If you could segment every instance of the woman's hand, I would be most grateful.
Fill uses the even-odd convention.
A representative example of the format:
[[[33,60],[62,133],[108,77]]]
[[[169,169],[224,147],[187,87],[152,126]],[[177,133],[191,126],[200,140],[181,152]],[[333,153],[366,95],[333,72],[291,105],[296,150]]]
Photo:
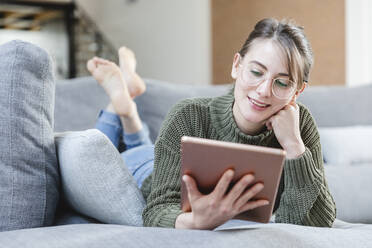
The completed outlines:
[[[188,175],[184,175],[182,179],[185,182],[192,211],[188,213],[181,214],[176,221],[176,228],[208,229],[212,229],[224,223],[240,213],[262,206],[269,204],[268,200],[262,200],[248,201],[264,188],[263,183],[257,183],[246,190],[246,187],[254,181],[254,175],[248,174],[242,177],[226,195],[226,192],[234,175],[234,171],[230,169],[226,171],[218,182],[214,190],[209,195],[204,195],[198,191],[197,185],[194,179]]]
[[[278,141],[286,152],[287,154],[287,158],[290,159],[296,158],[305,152],[305,146],[302,140],[299,127],[299,107],[294,100],[293,100],[281,110],[266,121],[266,125],[269,130],[273,129],[273,130]]]

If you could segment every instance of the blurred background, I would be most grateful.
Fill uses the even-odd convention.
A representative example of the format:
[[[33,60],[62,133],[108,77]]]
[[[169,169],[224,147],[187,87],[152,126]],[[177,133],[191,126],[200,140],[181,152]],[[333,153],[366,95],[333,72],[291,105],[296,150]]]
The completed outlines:
[[[230,75],[233,56],[238,51],[257,21],[266,17],[294,19],[298,25],[303,26],[314,50],[315,62],[310,79],[310,85],[340,85],[355,86],[372,82],[372,17],[372,1],[367,0],[191,0],[26,0],[0,0],[0,44],[13,39],[22,39],[36,44],[48,50],[55,62],[55,71],[58,79],[72,78],[88,75],[85,66],[87,60],[93,56],[99,56],[118,62],[117,50],[122,44],[132,49],[137,57],[137,71],[142,77],[159,79],[177,83],[204,84],[222,84],[232,82]]]

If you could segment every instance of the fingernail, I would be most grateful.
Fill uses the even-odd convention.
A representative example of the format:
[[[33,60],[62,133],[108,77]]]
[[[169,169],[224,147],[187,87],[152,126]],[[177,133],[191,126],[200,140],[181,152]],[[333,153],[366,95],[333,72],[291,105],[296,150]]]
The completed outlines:
[[[264,204],[264,205],[268,205],[269,203],[269,201],[265,201]]]

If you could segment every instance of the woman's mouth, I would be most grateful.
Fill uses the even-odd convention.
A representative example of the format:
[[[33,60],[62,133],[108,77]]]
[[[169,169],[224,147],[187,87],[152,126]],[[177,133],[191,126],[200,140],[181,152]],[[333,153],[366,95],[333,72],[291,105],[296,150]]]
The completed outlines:
[[[248,98],[249,102],[250,102],[252,107],[257,110],[263,110],[272,105],[269,104],[266,104],[258,101],[249,97]]]

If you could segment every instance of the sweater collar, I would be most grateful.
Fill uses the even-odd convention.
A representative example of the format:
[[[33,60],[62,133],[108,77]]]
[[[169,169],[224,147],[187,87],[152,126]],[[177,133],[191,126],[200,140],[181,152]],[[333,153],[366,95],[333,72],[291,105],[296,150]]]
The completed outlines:
[[[233,115],[233,111],[234,97],[233,92],[232,90],[227,94],[219,97],[215,97],[210,103],[210,115],[213,126],[217,132],[221,140],[226,141],[256,145],[267,146],[274,135],[273,131],[269,130],[265,127],[259,134],[255,135],[249,135],[242,132],[238,127]]]

